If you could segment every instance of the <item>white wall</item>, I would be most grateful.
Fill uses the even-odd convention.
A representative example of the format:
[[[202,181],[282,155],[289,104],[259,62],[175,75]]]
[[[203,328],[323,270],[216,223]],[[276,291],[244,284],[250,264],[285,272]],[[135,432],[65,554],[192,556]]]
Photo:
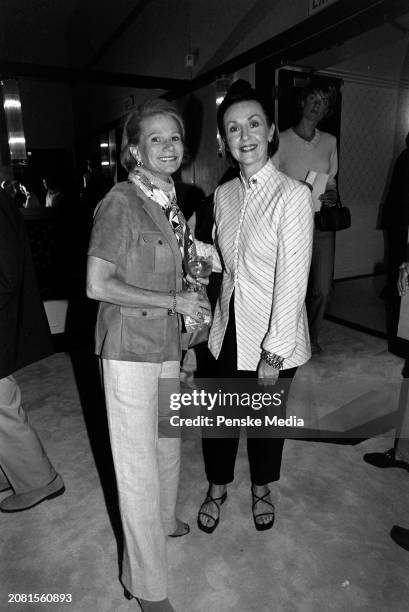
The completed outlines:
[[[326,70],[327,74],[343,78],[339,176],[339,188],[343,203],[351,208],[352,218],[352,228],[337,234],[337,243],[335,269],[335,279],[372,273],[381,270],[384,262],[384,237],[380,225],[380,213],[388,188],[391,175],[396,158],[405,147],[405,139],[409,129],[409,48],[407,37],[383,46],[380,38],[377,48],[351,57]]]
[[[382,87],[375,83],[371,84],[352,82],[345,78],[345,85],[343,91],[339,169],[339,189],[343,203],[351,208],[352,216],[352,228],[337,234],[335,278],[339,278],[372,273],[383,262],[384,256],[383,232],[378,228],[379,214],[394,157],[396,116],[397,112],[398,90],[390,87]]]

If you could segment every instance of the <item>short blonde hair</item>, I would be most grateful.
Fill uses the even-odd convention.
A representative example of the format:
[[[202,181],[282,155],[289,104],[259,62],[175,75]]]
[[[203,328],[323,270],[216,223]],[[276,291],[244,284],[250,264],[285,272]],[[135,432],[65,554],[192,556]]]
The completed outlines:
[[[136,162],[130,151],[130,147],[138,145],[141,131],[141,124],[144,119],[156,115],[166,115],[172,117],[179,125],[183,140],[185,136],[185,127],[183,119],[176,106],[170,102],[160,98],[148,100],[138,106],[136,110],[129,114],[124,125],[123,132],[120,159],[122,166],[129,172],[135,168]]]

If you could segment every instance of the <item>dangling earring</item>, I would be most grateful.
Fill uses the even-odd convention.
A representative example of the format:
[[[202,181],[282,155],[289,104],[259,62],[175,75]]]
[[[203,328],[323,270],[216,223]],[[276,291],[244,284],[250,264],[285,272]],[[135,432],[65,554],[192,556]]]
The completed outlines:
[[[137,146],[132,145],[129,149],[130,154],[133,158],[135,161],[135,165],[138,167],[142,167],[143,165],[142,159],[141,158],[139,154],[139,150],[138,150]]]
[[[225,157],[228,152],[228,149],[226,144],[224,140],[221,136],[219,132],[217,132],[217,153],[218,157],[222,158]]]

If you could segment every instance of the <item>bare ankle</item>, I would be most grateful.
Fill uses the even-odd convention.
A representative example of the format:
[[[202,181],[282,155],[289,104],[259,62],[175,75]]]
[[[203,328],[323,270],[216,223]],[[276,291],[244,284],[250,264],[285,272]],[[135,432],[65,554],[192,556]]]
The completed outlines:
[[[210,494],[215,498],[222,496],[226,491],[227,487],[227,485],[223,484],[222,485],[218,484],[210,484]]]

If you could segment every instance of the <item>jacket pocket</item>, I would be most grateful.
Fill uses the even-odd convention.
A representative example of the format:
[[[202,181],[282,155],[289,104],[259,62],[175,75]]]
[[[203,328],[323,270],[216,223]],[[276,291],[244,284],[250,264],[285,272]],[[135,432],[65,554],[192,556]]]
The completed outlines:
[[[120,307],[122,320],[121,333],[122,346],[125,351],[140,355],[156,353],[162,352],[165,346],[166,331],[167,319],[168,315],[166,309],[132,308]]]
[[[174,270],[175,265],[173,252],[161,233],[153,231],[144,231],[142,234],[142,242],[144,246],[144,250],[146,249],[149,253],[150,257],[152,257],[154,273],[168,273]]]

